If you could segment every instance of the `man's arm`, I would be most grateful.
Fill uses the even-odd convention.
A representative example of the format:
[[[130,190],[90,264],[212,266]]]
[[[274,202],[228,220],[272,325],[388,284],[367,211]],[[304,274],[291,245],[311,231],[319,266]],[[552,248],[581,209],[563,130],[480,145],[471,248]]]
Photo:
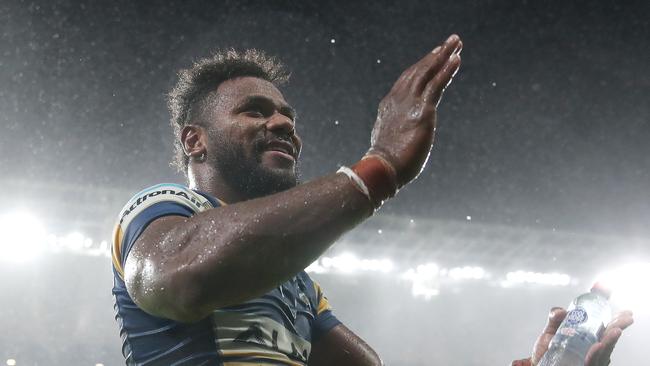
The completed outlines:
[[[367,198],[354,187],[345,175],[334,174],[277,194],[208,210],[188,218],[180,216],[166,216],[153,221],[138,238],[126,260],[124,274],[127,289],[135,302],[146,312],[180,321],[200,320],[216,308],[239,303],[262,295],[302,270],[325,250],[343,233],[371,215],[372,207]]]
[[[310,366],[329,366],[333,365],[342,366],[381,366],[383,363],[375,351],[365,342],[345,326],[341,324],[333,328],[319,339],[313,345],[308,364]]]
[[[213,309],[238,303],[262,295],[308,266],[342,234],[354,227],[372,214],[372,204],[344,174],[333,174],[280,193],[205,211],[189,218],[174,216],[160,218],[151,223],[138,238],[126,259],[124,277],[129,294],[142,309],[152,314],[180,321],[190,322],[205,318]],[[443,92],[460,65],[460,51],[462,44],[457,36],[452,36],[443,44],[404,72],[381,103],[372,136],[369,153],[381,156],[393,167],[400,187],[414,179],[423,168],[430,151],[435,129],[436,108]]]

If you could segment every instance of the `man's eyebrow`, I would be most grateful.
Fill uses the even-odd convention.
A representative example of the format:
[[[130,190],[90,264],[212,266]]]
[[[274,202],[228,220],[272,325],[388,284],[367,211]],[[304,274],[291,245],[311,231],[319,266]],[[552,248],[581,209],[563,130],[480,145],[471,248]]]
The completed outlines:
[[[288,116],[292,119],[294,119],[297,117],[297,113],[295,109],[289,105],[284,103],[276,106],[275,102],[267,96],[261,95],[251,95],[246,97],[239,103],[237,108],[238,110],[252,104],[261,104],[271,106],[278,109],[281,113]]]

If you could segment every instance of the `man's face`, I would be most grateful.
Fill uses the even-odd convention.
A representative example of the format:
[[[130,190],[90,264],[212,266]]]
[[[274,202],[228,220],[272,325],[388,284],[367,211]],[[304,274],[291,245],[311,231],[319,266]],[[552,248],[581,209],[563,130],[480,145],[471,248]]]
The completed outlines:
[[[208,96],[207,110],[203,112],[206,117],[208,134],[207,153],[208,158],[207,163],[215,166],[223,180],[233,188],[245,193],[250,198],[259,197],[288,189],[297,185],[298,179],[296,165],[302,145],[300,139],[295,133],[295,112],[288,104],[279,90],[271,83],[262,79],[251,77],[241,77],[224,81],[212,96]]]

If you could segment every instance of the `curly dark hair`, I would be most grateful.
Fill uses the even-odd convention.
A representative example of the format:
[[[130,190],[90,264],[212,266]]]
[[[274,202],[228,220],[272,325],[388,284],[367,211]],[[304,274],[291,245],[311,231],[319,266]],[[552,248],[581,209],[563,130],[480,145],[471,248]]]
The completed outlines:
[[[171,115],[171,123],[174,135],[174,158],[172,163],[180,172],[187,173],[188,158],[184,152],[180,138],[181,131],[184,126],[191,124],[201,110],[201,105],[206,99],[209,93],[215,91],[222,82],[236,77],[249,76],[264,79],[278,86],[286,82],[289,78],[289,74],[282,63],[274,57],[270,56],[259,50],[251,49],[240,51],[233,49],[215,51],[212,56],[198,60],[190,68],[181,70],[178,74],[178,82],[168,95],[168,105]]]

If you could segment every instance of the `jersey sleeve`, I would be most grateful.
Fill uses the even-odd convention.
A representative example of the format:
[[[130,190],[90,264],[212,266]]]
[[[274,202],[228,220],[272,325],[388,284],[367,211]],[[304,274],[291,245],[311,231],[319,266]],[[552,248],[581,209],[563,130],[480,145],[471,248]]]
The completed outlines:
[[[325,334],[330,330],[342,322],[333,314],[331,305],[328,300],[324,295],[322,289],[319,284],[314,281],[313,283],[316,295],[316,301],[317,305],[314,324],[313,327],[312,337],[314,341],[316,340]]]
[[[112,252],[113,267],[122,278],[124,273],[123,268],[127,257],[132,247],[137,239],[151,222],[163,216],[176,215],[189,217],[196,213],[213,207],[212,203],[205,197],[184,186],[176,184],[160,184],[144,190],[135,195],[124,207],[121,212],[114,230]]]

